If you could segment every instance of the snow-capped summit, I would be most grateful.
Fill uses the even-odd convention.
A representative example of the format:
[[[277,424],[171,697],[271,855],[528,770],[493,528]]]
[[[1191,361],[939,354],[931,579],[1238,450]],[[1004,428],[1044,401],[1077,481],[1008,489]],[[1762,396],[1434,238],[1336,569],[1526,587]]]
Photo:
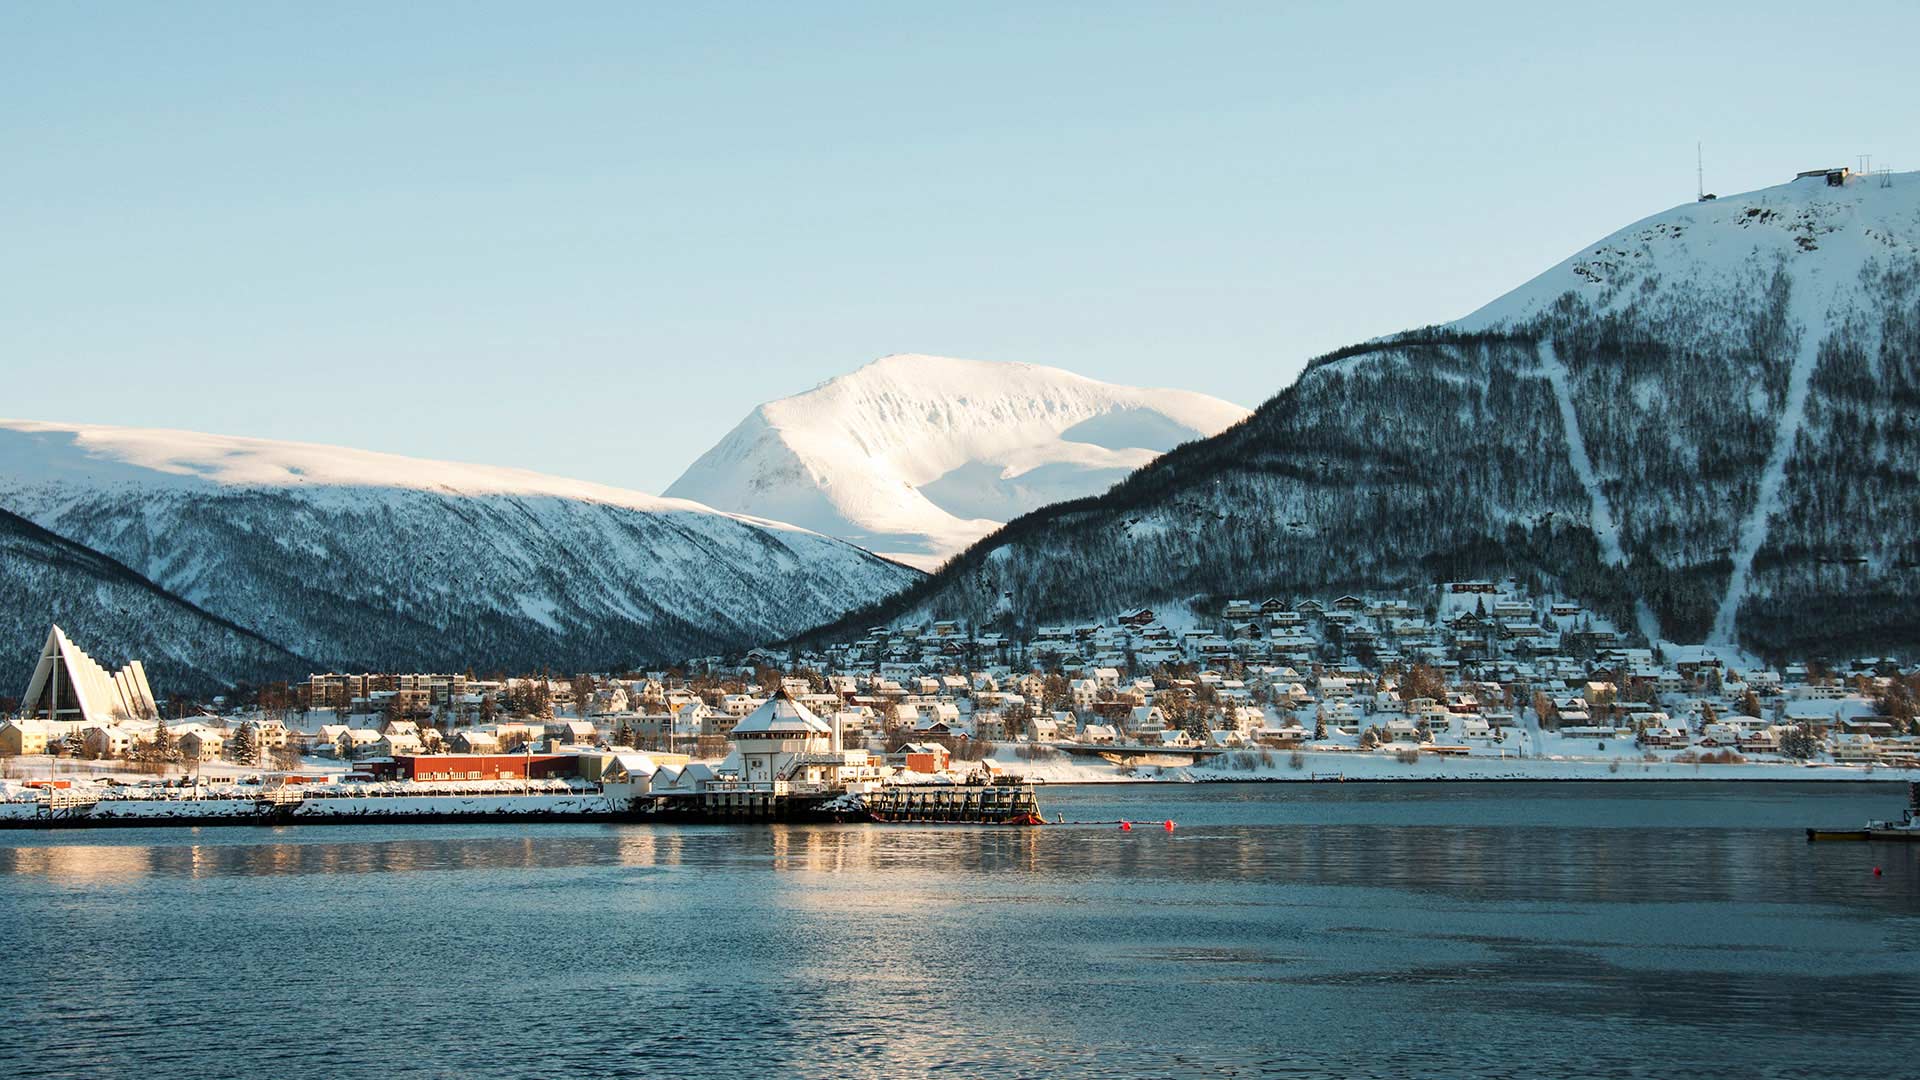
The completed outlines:
[[[1250,414],[1239,406],[1195,392],[1116,386],[1050,367],[907,354],[888,356],[804,393],[761,405],[667,489],[667,496],[692,499],[727,510],[772,518],[847,539],[898,560],[931,567],[1008,520],[1049,503],[1096,494],[1181,442],[1215,434]]]
[[[1920,175],[1861,175],[1839,168],[1804,172],[1790,182],[1734,196],[1680,205],[1620,230],[1454,324],[1465,330],[1509,329],[1577,304],[1594,316],[1662,325],[1669,341],[1682,349],[1751,351],[1762,364],[1772,361],[1771,383],[1756,388],[1768,401],[1774,436],[1730,552],[1733,573],[1716,609],[1710,640],[1724,645],[1734,642],[1739,611],[1751,592],[1755,561],[1770,535],[1770,522],[1790,511],[1784,496],[1790,459],[1807,430],[1807,410],[1824,348],[1835,348],[1835,333],[1849,327],[1856,347],[1899,356],[1873,328],[1884,319],[1889,275],[1908,275],[1920,248]],[[1757,320],[1754,297],[1775,296],[1781,301]],[[1615,563],[1626,559],[1614,538],[1602,535]],[[1611,521],[1604,495],[1597,495],[1595,519]]]
[[[424,459],[339,446],[166,429],[0,419],[0,486],[60,484],[70,489],[132,486],[184,490],[223,488],[296,489],[310,492],[392,489],[463,495],[528,495],[581,500],[645,511],[711,512],[707,507],[600,484],[558,477],[518,468]]]
[[[1871,263],[1920,254],[1920,174],[1865,175],[1834,170],[1836,183],[1818,173],[1767,188],[1674,207],[1620,229],[1453,324],[1469,331],[1520,324],[1547,313],[1568,294],[1597,311],[1614,312],[1676,302],[1711,320],[1699,329],[1716,333],[1727,331],[1726,319],[1737,298],[1765,285],[1777,270],[1790,282],[1796,321],[1823,337],[1829,315],[1839,316],[1863,286],[1862,273]]]

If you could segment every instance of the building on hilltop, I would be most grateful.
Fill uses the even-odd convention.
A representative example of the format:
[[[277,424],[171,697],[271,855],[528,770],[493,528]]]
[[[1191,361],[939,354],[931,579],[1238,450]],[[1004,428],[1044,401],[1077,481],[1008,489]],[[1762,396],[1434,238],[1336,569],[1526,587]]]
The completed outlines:
[[[1812,178],[1824,180],[1827,185],[1835,187],[1844,186],[1848,179],[1853,175],[1851,169],[1844,167],[1830,167],[1799,171],[1795,177],[1795,181]]]
[[[58,625],[52,626],[21,703],[21,717],[61,723],[107,725],[126,720],[156,718],[160,715],[141,662],[136,659],[111,674],[67,637]]]

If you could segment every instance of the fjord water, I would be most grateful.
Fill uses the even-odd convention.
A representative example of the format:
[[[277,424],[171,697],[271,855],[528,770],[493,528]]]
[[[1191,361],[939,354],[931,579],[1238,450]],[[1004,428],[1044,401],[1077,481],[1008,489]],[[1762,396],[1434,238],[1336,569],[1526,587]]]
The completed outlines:
[[[1806,844],[1801,829],[1896,815],[1905,793],[1894,784],[1185,785],[1042,789],[1043,807],[1070,820],[1136,819],[1152,827],[1058,826],[1029,830],[918,826],[364,826],[0,834],[0,910],[11,939],[0,952],[0,1075],[81,1077],[1028,1076],[1910,1076],[1920,1015],[1920,845]]]

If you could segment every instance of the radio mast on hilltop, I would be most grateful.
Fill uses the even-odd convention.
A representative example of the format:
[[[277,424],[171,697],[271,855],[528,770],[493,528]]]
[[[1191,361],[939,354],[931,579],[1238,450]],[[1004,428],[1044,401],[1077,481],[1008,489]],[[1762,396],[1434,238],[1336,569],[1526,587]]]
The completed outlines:
[[[1717,197],[1704,191],[1703,143],[1696,141],[1696,179],[1697,183],[1696,202],[1703,202],[1713,200]]]

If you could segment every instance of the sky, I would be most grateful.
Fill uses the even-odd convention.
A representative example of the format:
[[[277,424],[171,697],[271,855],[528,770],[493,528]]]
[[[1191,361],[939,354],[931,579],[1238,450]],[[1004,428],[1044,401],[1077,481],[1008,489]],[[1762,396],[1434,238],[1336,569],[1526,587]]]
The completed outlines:
[[[1552,4],[563,4],[14,4],[0,12],[0,415],[286,438],[527,468],[658,493],[758,403],[799,392],[886,354],[911,352],[1050,364],[1116,383],[1193,388],[1253,407],[1286,386],[1312,356],[1361,339],[1462,316],[1615,229],[1695,196],[1695,142],[1705,142],[1707,188],[1727,194],[1783,182],[1799,169],[1856,162],[1920,169],[1911,43],[1920,38],[1920,4],[1615,4],[1567,18]]]

